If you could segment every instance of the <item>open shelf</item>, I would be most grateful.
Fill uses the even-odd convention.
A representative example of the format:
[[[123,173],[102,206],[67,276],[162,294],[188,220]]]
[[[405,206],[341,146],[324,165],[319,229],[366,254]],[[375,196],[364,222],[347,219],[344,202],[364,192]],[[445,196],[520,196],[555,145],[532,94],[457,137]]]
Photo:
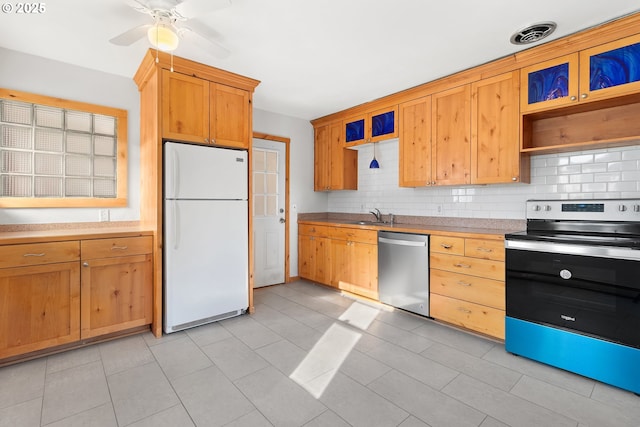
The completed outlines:
[[[522,129],[521,152],[531,154],[561,152],[619,146],[640,144],[640,93],[629,96],[600,101],[589,102],[537,113],[522,115]]]

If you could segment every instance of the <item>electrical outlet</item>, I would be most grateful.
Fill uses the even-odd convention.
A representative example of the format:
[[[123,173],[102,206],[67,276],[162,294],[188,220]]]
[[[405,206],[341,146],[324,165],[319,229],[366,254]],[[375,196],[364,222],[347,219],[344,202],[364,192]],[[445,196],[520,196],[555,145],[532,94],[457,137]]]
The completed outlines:
[[[100,222],[107,222],[111,219],[109,219],[110,215],[108,214],[110,214],[108,209],[101,209],[99,212],[99,218]]]
[[[442,214],[443,206],[440,204],[438,204],[437,207],[437,212],[440,216]]]

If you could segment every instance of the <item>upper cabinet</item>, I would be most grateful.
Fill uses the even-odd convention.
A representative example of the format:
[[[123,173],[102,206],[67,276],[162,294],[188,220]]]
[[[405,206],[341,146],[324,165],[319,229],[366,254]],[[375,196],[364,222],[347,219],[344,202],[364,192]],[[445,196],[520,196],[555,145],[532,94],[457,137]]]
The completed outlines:
[[[431,96],[427,96],[400,104],[398,108],[400,125],[399,134],[399,187],[417,187],[431,185],[432,181],[431,170],[431,114],[432,100]]]
[[[515,71],[474,82],[471,86],[471,183],[478,184],[502,183],[528,181],[528,162],[521,162],[519,148],[519,71]]]
[[[357,151],[346,149],[342,141],[341,122],[337,121],[322,126],[316,127],[315,132],[314,159],[314,191],[321,191],[357,189]]]
[[[432,184],[446,185],[470,184],[470,145],[471,141],[470,128],[470,85],[464,85],[432,95]]]
[[[522,113],[548,109],[577,102],[578,98],[578,54],[571,54],[523,68],[521,72],[521,109]]]
[[[250,103],[249,94],[246,90],[238,89],[203,79],[162,69],[162,137],[166,139],[216,145],[239,148],[248,148],[250,136]]]
[[[611,42],[527,67],[522,69],[521,80],[522,91],[521,108],[523,113],[545,110],[581,102],[587,102],[634,93],[640,90],[640,34]]]
[[[415,187],[432,185],[508,183],[528,181],[528,167],[521,163],[519,148],[519,71],[514,71],[404,103],[399,104],[400,123],[399,138],[399,187]]]
[[[398,109],[395,104],[394,106],[380,109],[356,116],[349,117],[343,121],[344,135],[344,143],[348,146],[352,146],[366,143],[370,143],[397,137],[398,133],[397,122]]]

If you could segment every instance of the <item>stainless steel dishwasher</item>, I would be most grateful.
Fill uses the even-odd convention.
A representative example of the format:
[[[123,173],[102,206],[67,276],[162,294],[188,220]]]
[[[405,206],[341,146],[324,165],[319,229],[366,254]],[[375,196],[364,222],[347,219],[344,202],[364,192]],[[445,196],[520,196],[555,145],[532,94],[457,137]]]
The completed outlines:
[[[425,316],[429,316],[429,235],[382,231],[378,231],[378,288],[380,301],[389,305]]]

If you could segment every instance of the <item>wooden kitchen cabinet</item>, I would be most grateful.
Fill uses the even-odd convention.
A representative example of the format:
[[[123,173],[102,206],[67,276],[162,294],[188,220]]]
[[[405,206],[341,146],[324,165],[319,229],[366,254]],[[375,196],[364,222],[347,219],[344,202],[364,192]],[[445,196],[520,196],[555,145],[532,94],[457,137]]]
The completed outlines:
[[[346,118],[343,122],[343,140],[346,146],[354,146],[362,144],[376,142],[397,137],[398,133],[398,109],[396,105],[381,108],[358,115]]]
[[[504,340],[505,296],[505,272],[504,259],[505,255],[503,239],[491,239],[487,238],[447,236],[431,236],[430,247],[430,314],[434,318]]]
[[[432,184],[439,185],[449,185],[470,184],[471,154],[470,148],[471,136],[470,117],[471,113],[470,106],[470,85],[464,85],[432,95]]]
[[[331,250],[330,254],[331,264],[331,284],[336,288],[374,299],[378,299],[378,264],[377,232],[370,230],[361,230],[342,228],[337,228],[331,240]]]
[[[519,131],[519,71],[515,71],[471,83],[471,184],[488,184],[522,182],[529,182],[529,162],[524,162],[520,154]]]
[[[204,79],[162,69],[162,137],[169,140],[186,141],[198,143],[245,149],[249,147],[250,131],[249,121],[250,102],[249,95],[247,91],[208,81]]]
[[[81,284],[81,338],[85,339],[146,325],[152,324],[153,280],[152,257],[152,236],[142,236],[140,237],[84,240],[81,243],[81,259],[82,263]]]
[[[79,258],[80,246],[78,240],[68,242],[40,243],[0,246],[0,334],[0,359],[6,358],[55,346],[71,343],[80,339],[80,277]]]
[[[300,224],[298,229],[299,239],[298,263],[300,277],[374,299],[378,298],[377,285],[378,281],[377,266],[377,231],[342,227]]]
[[[307,279],[319,283],[327,285],[331,285],[330,266],[330,241],[329,237],[330,232],[329,227],[300,225],[298,233],[298,253],[299,277]]]
[[[470,183],[471,167],[471,93],[469,84],[400,104],[399,159],[399,186],[412,187],[434,185],[454,185]]]
[[[578,52],[542,62],[522,69],[522,94],[521,109],[523,113],[550,109],[557,107],[617,97],[637,93],[640,89],[640,34],[581,50]]]
[[[140,194],[140,221],[145,228],[153,231],[153,315],[152,332],[158,337],[162,335],[163,284],[163,253],[162,238],[164,226],[163,195],[163,142],[168,139],[203,144],[214,143],[221,146],[246,149],[251,153],[252,133],[252,95],[260,81],[163,52],[148,50],[135,73],[134,80],[140,93],[140,151],[141,155],[140,172],[141,177]],[[250,313],[254,312],[253,299],[253,253],[250,249],[248,302]],[[252,221],[250,216],[248,236],[252,236]],[[253,244],[250,238],[249,247]]]
[[[335,122],[315,128],[315,134],[314,157],[314,191],[345,190],[357,190],[357,151],[344,148],[342,141],[341,122]]]
[[[427,96],[398,105],[399,107],[399,187],[417,187],[432,185],[431,124],[432,115],[431,106],[431,96]]]

